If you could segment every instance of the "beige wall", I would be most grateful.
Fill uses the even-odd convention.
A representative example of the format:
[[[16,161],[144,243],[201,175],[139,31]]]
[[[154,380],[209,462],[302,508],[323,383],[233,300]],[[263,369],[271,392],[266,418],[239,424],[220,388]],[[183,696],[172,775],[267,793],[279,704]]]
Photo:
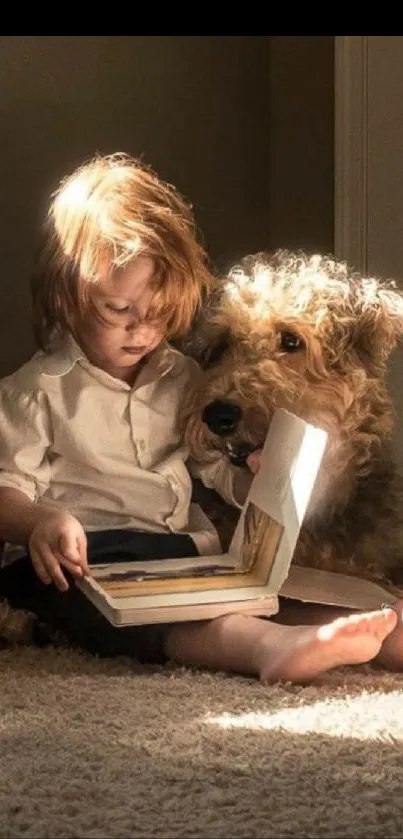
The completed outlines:
[[[121,150],[141,155],[191,199],[205,240],[217,267],[222,268],[245,252],[286,245],[333,249],[333,36],[22,36],[0,36],[0,166],[1,200],[0,249],[1,257],[0,376],[23,361],[34,348],[30,330],[28,281],[37,229],[45,211],[48,195],[63,173],[97,151],[106,152]]]
[[[403,36],[370,36],[368,40],[368,209],[367,232],[367,249],[368,271],[387,277],[392,277],[399,281],[399,285],[403,290]],[[390,379],[397,415],[397,430],[395,443],[400,465],[403,470],[403,348],[399,348],[394,354],[390,368]]]
[[[275,246],[333,252],[334,241],[334,36],[275,36],[270,39],[270,72],[268,80],[270,109],[270,129],[268,137],[269,189],[268,202],[271,241]]]
[[[369,271],[398,279],[403,289],[403,36],[371,36],[367,38],[368,49],[367,66],[368,134],[368,164],[367,168],[368,188],[367,248],[367,262]]]
[[[340,182],[340,205],[336,207],[336,230],[340,221],[339,255],[347,258],[360,270],[386,278],[395,278],[403,290],[403,168],[402,161],[403,139],[403,36],[339,36],[337,46],[340,62],[336,62],[336,78],[337,102],[340,109],[336,144],[338,148],[336,175]],[[403,469],[403,349],[397,349],[392,358],[389,378],[397,415],[397,430],[395,441],[399,461]],[[351,224],[342,224],[346,217]]]

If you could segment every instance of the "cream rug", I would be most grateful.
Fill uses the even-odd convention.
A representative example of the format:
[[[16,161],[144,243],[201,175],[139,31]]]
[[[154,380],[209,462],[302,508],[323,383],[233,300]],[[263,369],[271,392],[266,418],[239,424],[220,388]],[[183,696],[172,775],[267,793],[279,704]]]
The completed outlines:
[[[66,650],[24,648],[0,651],[2,683],[0,725],[0,837],[114,837],[212,837],[403,837],[403,678],[362,667],[335,671],[314,686],[298,687],[285,684],[265,688],[252,679],[176,669],[140,668],[128,660],[101,661]]]

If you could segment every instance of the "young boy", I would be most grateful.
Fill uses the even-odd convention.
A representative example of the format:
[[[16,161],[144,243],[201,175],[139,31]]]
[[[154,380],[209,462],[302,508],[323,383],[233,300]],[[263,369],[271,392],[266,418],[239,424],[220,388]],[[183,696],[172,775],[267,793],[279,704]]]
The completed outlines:
[[[74,585],[74,579],[88,573],[88,553],[92,547],[120,556],[129,550],[142,558],[216,553],[219,547],[215,530],[206,519],[200,527],[191,502],[192,483],[178,425],[178,412],[190,378],[199,375],[197,364],[170,347],[169,340],[186,331],[211,281],[203,247],[198,243],[191,209],[177,191],[136,160],[126,155],[96,156],[62,181],[50,204],[45,240],[33,278],[34,325],[41,349],[24,366],[0,383],[0,538],[6,542],[0,580],[0,594],[14,606],[30,610],[69,641],[99,655],[129,654],[147,662],[171,658],[178,662],[257,675],[264,681],[284,678],[303,682],[336,665],[366,661],[374,657],[397,624],[397,612],[390,609],[338,619],[329,625],[292,627],[265,620],[233,614],[211,621],[124,629],[112,627]],[[247,482],[243,470],[232,468],[222,456],[197,472],[203,481],[233,503],[242,502]]]

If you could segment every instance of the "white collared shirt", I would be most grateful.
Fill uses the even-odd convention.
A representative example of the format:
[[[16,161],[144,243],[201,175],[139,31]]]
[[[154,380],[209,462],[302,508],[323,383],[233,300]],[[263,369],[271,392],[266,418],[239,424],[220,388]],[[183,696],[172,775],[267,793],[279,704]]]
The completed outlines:
[[[179,404],[185,396],[187,382],[201,373],[197,364],[165,343],[150,354],[133,387],[91,364],[70,336],[52,353],[38,352],[18,370],[0,381],[0,486],[21,490],[34,502],[40,500],[69,512],[76,517],[87,531],[122,528],[158,532],[183,532],[191,534],[201,554],[213,554],[221,551],[216,530],[197,505],[191,504],[192,481],[187,467],[188,451],[181,441],[178,420]],[[215,461],[197,469],[197,474],[207,486],[215,488],[225,499],[233,503],[233,471],[226,459],[219,455]]]

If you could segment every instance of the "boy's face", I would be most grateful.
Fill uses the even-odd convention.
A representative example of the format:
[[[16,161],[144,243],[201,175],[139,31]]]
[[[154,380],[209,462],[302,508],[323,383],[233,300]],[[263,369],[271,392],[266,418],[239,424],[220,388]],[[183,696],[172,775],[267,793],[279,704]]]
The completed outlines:
[[[138,257],[134,262],[111,274],[105,273],[93,288],[92,301],[96,311],[89,312],[80,331],[80,342],[88,358],[93,364],[119,379],[130,381],[134,370],[140,361],[161,343],[164,337],[164,328],[147,320],[147,314],[154,294],[153,281],[155,274],[154,261],[148,257]],[[97,311],[101,317],[97,317]]]

